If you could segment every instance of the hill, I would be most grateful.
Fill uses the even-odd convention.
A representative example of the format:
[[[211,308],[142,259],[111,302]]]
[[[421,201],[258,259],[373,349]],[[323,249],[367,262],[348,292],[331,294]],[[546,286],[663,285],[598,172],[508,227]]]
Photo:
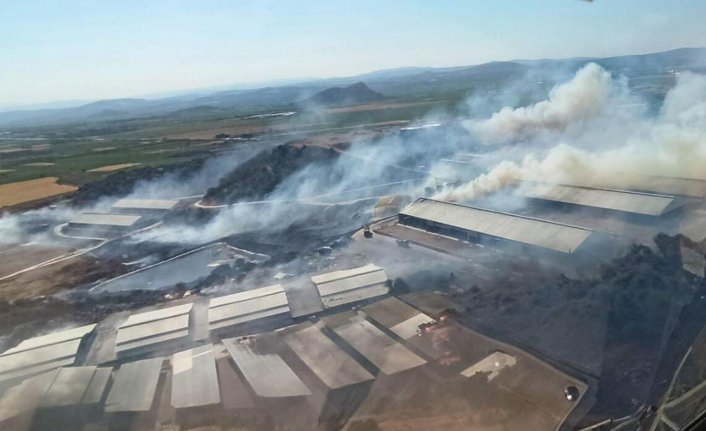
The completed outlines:
[[[359,82],[345,87],[334,87],[326,89],[305,100],[303,105],[315,105],[327,107],[337,107],[363,104],[382,100],[385,98],[382,94],[372,90],[364,82]]]
[[[659,97],[665,92],[673,71],[690,70],[701,73],[706,72],[706,48],[684,48],[657,53],[599,58],[590,57],[558,59],[522,60],[484,63],[479,65],[436,68],[430,67],[410,67],[377,71],[355,76],[290,82],[285,80],[284,85],[254,88],[188,93],[184,92],[179,96],[151,99],[116,99],[99,101],[78,106],[20,110],[0,112],[0,127],[15,127],[70,123],[86,121],[110,121],[160,116],[181,119],[189,115],[189,109],[200,108],[194,112],[199,118],[209,115],[206,107],[219,108],[212,111],[211,115],[223,115],[225,109],[232,115],[244,115],[292,108],[303,101],[309,101],[326,106],[338,106],[382,100],[382,94],[393,99],[451,99],[465,96],[471,91],[503,88],[504,84],[523,78],[532,82],[543,81],[549,89],[561,74],[566,78],[587,62],[593,61],[615,74],[622,74],[629,78],[642,77],[640,85]]]

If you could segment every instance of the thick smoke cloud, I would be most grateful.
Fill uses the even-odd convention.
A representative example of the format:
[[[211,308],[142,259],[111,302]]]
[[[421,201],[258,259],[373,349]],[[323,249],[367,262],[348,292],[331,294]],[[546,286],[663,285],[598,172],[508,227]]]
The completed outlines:
[[[548,99],[527,107],[521,107],[514,109],[506,106],[494,114],[489,119],[478,121],[472,120],[466,121],[466,126],[478,135],[486,143],[503,143],[544,131],[561,131],[572,125],[599,115],[608,106],[608,102],[615,90],[613,81],[609,73],[594,63],[590,63],[576,73],[573,79],[566,83],[556,86],[550,93]]]
[[[524,180],[627,189],[640,187],[647,175],[706,179],[706,77],[688,73],[679,75],[676,85],[667,95],[658,114],[650,117],[643,110],[633,109],[635,97],[626,93],[606,71],[595,65],[589,65],[579,71],[574,79],[552,91],[548,99],[530,107],[513,110],[505,108],[487,120],[474,123],[478,131],[522,145],[512,145],[512,154],[498,150],[509,157],[494,165],[485,173],[454,189],[441,191],[434,198],[449,200],[473,200]],[[547,149],[546,131],[552,131],[555,145]],[[591,92],[597,92],[598,96],[586,97]],[[604,115],[620,111],[621,115]]]

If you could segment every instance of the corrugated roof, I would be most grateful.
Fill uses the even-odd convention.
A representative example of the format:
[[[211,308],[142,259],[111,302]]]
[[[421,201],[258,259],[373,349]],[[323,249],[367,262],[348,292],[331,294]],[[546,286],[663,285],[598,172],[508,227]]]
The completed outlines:
[[[277,352],[278,345],[281,341],[276,335],[271,334],[267,336],[252,336],[244,338],[223,339],[222,342],[245,378],[258,396],[265,397],[283,397],[304,396],[312,394],[308,388],[281,357]]]
[[[276,284],[274,285],[258,288],[227,295],[211,298],[209,305],[211,308],[245,301],[266,296],[279,294],[285,292],[280,284]]]
[[[42,399],[40,405],[47,407],[55,407],[81,404],[85,393],[96,371],[96,366],[85,366],[83,367],[67,367],[61,369]]]
[[[58,370],[53,370],[27,379],[18,385],[14,386],[7,390],[0,400],[0,422],[35,410],[44,394],[56,377]]]
[[[211,329],[219,328],[275,315],[286,313],[290,311],[286,294],[280,284],[246,291],[211,299],[208,311],[208,318]]]
[[[54,332],[22,341],[19,345],[2,353],[2,355],[11,354],[39,347],[80,338],[81,338],[90,332],[95,328],[96,324],[92,324],[65,330]]]
[[[120,327],[116,339],[116,351],[119,352],[134,349],[189,336],[189,324],[190,314],[193,304],[189,303],[176,306],[131,315]]]
[[[35,374],[39,372],[73,363],[77,352],[81,342],[81,337],[57,343],[48,344],[28,350],[24,350],[14,353],[7,353],[0,356],[0,381],[13,379],[13,378]]]
[[[184,408],[216,404],[220,403],[220,392],[212,345],[208,344],[199,347],[176,353],[172,357],[172,370],[171,405],[176,408]]]
[[[630,213],[654,216],[658,216],[676,207],[675,197],[670,196],[624,191],[581,187],[557,184],[537,183],[528,183],[520,186],[519,190],[520,194],[526,197],[606,209]]]
[[[591,235],[592,231],[588,229],[510,214],[422,198],[416,201],[399,213],[399,214],[435,222],[462,229],[522,243],[567,253],[572,253]]]
[[[652,192],[679,195],[702,198],[706,197],[706,181],[697,179],[670,177],[646,176],[640,179],[637,183],[640,189]]]
[[[188,314],[191,310],[193,306],[192,302],[180,305],[166,308],[162,308],[145,312],[132,314],[121,326],[121,328],[145,323],[163,319],[184,314]]]
[[[383,269],[373,264],[369,264],[361,267],[350,269],[331,272],[310,277],[316,285],[322,297],[364,287],[386,282],[388,278]]]
[[[145,209],[168,210],[172,209],[179,201],[178,200],[156,199],[120,199],[111,206],[115,208],[130,209]]]
[[[103,226],[113,226],[128,227],[133,225],[143,217],[138,215],[112,214],[82,213],[75,216],[70,222],[72,224],[98,225]]]
[[[144,411],[149,411],[152,405],[164,358],[152,358],[123,364],[117,372],[112,386],[105,403],[105,412]]]
[[[341,321],[347,313],[337,316],[330,316],[324,319],[327,325],[336,333],[384,373],[390,375],[425,364],[426,361],[393,339],[368,321],[356,316]]]
[[[346,353],[316,327],[310,324],[304,324],[284,336],[284,340],[297,355],[329,388],[334,389],[375,379],[374,377],[354,359]]]

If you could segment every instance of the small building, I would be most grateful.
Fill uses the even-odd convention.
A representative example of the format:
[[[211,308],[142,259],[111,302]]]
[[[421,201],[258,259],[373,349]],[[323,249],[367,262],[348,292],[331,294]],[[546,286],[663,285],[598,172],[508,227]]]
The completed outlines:
[[[379,296],[385,295],[389,292],[388,283],[388,277],[383,269],[373,264],[369,264],[361,267],[322,274],[311,277],[312,282],[315,284],[325,308],[329,308],[364,300]]]
[[[111,212],[118,214],[154,215],[159,215],[173,209],[179,202],[178,200],[164,199],[129,199],[120,199],[114,203],[111,208]]]
[[[568,254],[575,252],[593,233],[590,229],[512,214],[424,198],[420,198],[399,213],[398,223],[473,243],[491,243],[500,241],[531,246]]]

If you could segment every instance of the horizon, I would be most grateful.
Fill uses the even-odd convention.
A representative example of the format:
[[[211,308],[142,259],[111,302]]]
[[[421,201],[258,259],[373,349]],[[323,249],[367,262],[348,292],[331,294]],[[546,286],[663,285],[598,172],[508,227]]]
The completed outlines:
[[[117,100],[156,100],[197,94],[202,93],[203,95],[221,92],[243,90],[243,91],[254,90],[271,87],[282,87],[290,85],[294,86],[323,80],[349,79],[364,75],[390,71],[416,68],[427,69],[462,68],[502,62],[542,61],[584,59],[588,61],[615,57],[632,56],[638,56],[690,49],[706,49],[706,47],[690,46],[685,46],[662,51],[655,51],[636,53],[626,53],[602,57],[578,56],[555,58],[519,58],[507,60],[491,60],[484,63],[443,66],[416,66],[410,65],[367,71],[354,75],[330,76],[299,78],[284,78],[267,81],[241,82],[217,85],[209,87],[189,88],[180,88],[155,94],[140,94],[121,97],[83,100],[53,100],[25,105],[5,106],[0,104],[0,113],[19,111],[28,111],[48,109],[60,109],[81,106],[99,102]]]
[[[243,2],[239,4],[216,0],[195,4],[155,1],[146,6],[139,1],[93,4],[80,1],[61,2],[57,0],[36,4],[11,0],[0,7],[0,52],[8,63],[0,72],[0,109],[4,111],[75,101],[83,103],[124,98],[162,98],[171,93],[206,92],[219,87],[255,87],[272,81],[300,81],[348,77],[377,71],[413,67],[459,67],[520,59],[600,58],[651,53],[702,45],[706,32],[698,19],[706,9],[706,4],[693,0],[682,0],[666,5],[662,2],[629,0],[622,3],[567,1],[548,8],[537,0],[528,1],[510,8],[477,0],[459,5],[445,0],[432,6],[421,1],[395,0],[383,7],[366,0],[350,5],[340,2]],[[544,22],[552,21],[551,32]],[[671,31],[678,23],[680,32]]]

